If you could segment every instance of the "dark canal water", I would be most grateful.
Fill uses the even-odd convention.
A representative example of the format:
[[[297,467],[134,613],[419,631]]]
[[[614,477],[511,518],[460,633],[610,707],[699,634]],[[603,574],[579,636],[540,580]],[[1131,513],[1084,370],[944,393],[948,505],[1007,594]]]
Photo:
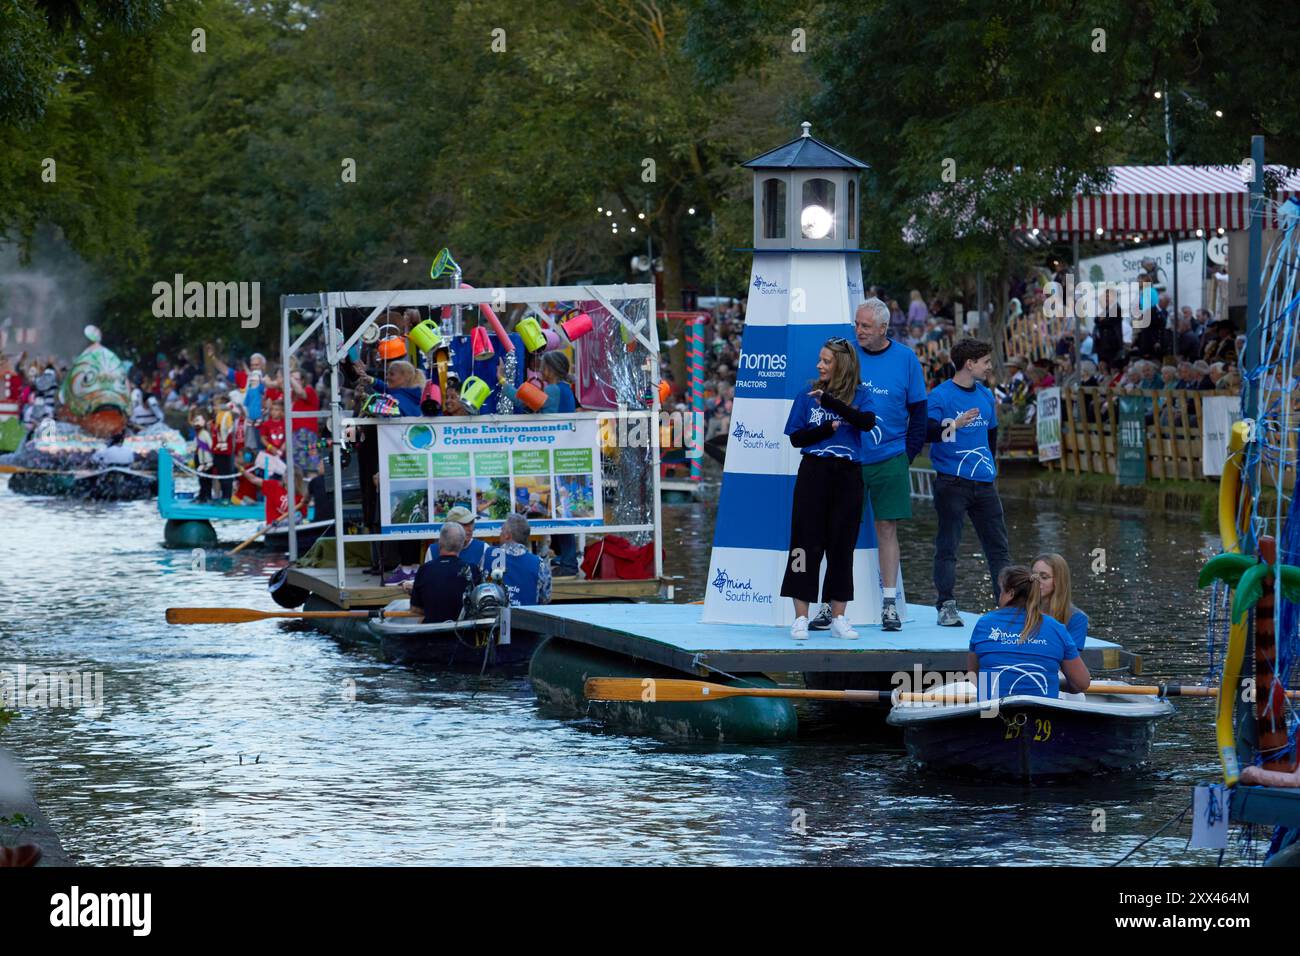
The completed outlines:
[[[173,628],[162,620],[167,605],[273,607],[264,591],[264,573],[278,562],[259,552],[210,559],[206,570],[193,570],[188,552],[166,551],[154,503],[87,504],[13,496],[0,482],[0,666],[103,673],[103,711],[28,709],[0,737],[25,763],[38,800],[71,852],[88,864],[1006,864],[1098,865],[1113,862],[1188,805],[1192,784],[1217,776],[1210,704],[1191,701],[1160,726],[1152,768],[1131,777],[1036,789],[978,786],[918,775],[890,740],[865,741],[822,729],[797,746],[690,747],[605,733],[589,722],[540,716],[525,679],[428,674],[397,667],[310,630],[279,623]],[[1007,506],[1014,555],[1026,560],[1039,550],[1061,550],[1077,571],[1076,602],[1091,614],[1095,632],[1144,655],[1146,678],[1198,680],[1205,672],[1206,597],[1194,588],[1197,569],[1219,541],[1190,519],[1164,519],[1139,512],[1071,510],[1047,502]],[[670,573],[686,576],[677,600],[701,599],[712,531],[713,505],[665,506]],[[923,504],[904,536],[904,572],[914,600],[927,600],[933,513]],[[1212,866],[1218,853],[1185,850],[1187,824],[1143,846],[1130,862]],[[959,597],[967,610],[986,606],[973,534],[964,542]],[[1105,548],[1107,572],[1087,574],[1093,548]],[[1105,832],[1093,832],[1098,809],[1105,812]]]

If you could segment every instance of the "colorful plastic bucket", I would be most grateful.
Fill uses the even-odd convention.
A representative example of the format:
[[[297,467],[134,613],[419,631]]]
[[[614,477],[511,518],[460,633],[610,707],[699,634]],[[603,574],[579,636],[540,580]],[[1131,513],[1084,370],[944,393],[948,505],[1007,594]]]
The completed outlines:
[[[476,376],[471,376],[462,383],[460,392],[462,400],[475,410],[479,410],[490,395],[490,388],[484,380]]]
[[[559,334],[551,329],[544,329],[543,334],[545,341],[547,350],[556,350],[562,348],[562,341]]]
[[[471,348],[474,360],[479,361],[489,360],[496,355],[485,327],[477,326],[471,331]]]
[[[515,330],[520,336],[526,348],[530,352],[538,351],[546,345],[546,339],[536,318],[530,317],[518,321]]]
[[[571,342],[593,331],[594,326],[588,313],[582,312],[562,324],[565,334]]]
[[[442,340],[440,332],[431,319],[426,319],[412,328],[409,334],[410,339],[421,352],[430,352],[434,350],[441,344]]]
[[[399,336],[389,336],[380,340],[377,347],[377,351],[380,358],[387,361],[400,360],[407,358],[407,343],[405,337]]]
[[[539,412],[547,400],[546,392],[534,384],[527,381],[520,385],[516,392],[515,397],[533,412]]]

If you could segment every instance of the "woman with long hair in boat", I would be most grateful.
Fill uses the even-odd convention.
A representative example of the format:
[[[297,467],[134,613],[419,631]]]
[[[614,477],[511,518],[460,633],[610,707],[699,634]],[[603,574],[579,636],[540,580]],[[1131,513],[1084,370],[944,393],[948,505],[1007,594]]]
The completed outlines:
[[[1058,553],[1042,553],[1035,557],[1031,565],[1032,574],[1038,585],[1041,605],[1044,612],[1063,624],[1073,640],[1078,651],[1082,652],[1086,641],[1089,617],[1072,603],[1071,572],[1065,559]]]
[[[1060,692],[1060,672],[1064,674],[1067,691],[1079,693],[1087,690],[1091,676],[1066,628],[1045,612],[1038,583],[1028,568],[1015,565],[1003,569],[998,578],[999,608],[982,616],[974,627],[969,645],[968,670],[979,673],[977,684],[981,700],[1017,695],[1057,698]]]
[[[858,637],[845,616],[846,605],[853,597],[853,558],[863,504],[864,488],[861,473],[861,431],[870,431],[876,424],[869,390],[861,384],[856,349],[846,338],[830,338],[818,352],[817,377],[810,390],[795,397],[784,431],[802,455],[793,495],[790,549],[780,595],[793,599],[796,617],[790,635],[798,641],[808,638],[808,605],[819,600],[819,574],[824,555],[827,563],[820,599],[831,604],[833,637],[850,639]]]

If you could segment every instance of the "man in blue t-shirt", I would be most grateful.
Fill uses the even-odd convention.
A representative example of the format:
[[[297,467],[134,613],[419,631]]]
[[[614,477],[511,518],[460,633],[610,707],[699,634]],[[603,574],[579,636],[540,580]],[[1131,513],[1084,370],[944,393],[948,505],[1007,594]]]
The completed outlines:
[[[969,515],[981,543],[993,585],[994,600],[998,600],[997,583],[1001,570],[1011,564],[1002,505],[996,489],[996,455],[997,401],[982,383],[991,368],[991,346],[977,339],[963,338],[956,343],[950,356],[957,371],[953,378],[937,386],[929,395],[927,437],[931,444],[930,455],[936,474],[933,490],[933,503],[939,519],[933,570],[940,626],[963,626],[954,597],[957,552],[965,519]]]
[[[512,606],[527,606],[548,604],[551,598],[552,576],[549,564],[531,551],[529,545],[531,526],[523,515],[514,512],[505,518],[500,530],[498,546],[489,550],[484,558],[484,570],[487,575],[500,570],[503,576],[502,584]]]
[[[899,552],[897,521],[912,518],[909,466],[926,442],[927,409],[924,374],[916,354],[908,346],[888,339],[890,317],[887,304],[875,297],[864,300],[855,313],[855,326],[862,383],[871,394],[872,407],[876,415],[876,426],[861,437],[865,498],[873,515],[883,593],[882,626],[886,632],[901,629],[901,619],[896,607]]]

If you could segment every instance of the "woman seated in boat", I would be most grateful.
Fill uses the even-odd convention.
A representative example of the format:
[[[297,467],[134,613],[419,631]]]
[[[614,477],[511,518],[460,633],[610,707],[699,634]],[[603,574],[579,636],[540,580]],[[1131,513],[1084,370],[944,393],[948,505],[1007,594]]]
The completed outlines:
[[[1029,569],[1017,565],[1005,568],[998,577],[999,608],[982,616],[974,627],[969,645],[968,670],[980,673],[977,682],[980,700],[1019,695],[1057,698],[1060,692],[1059,671],[1064,674],[1068,692],[1085,692],[1090,683],[1090,674],[1069,634],[1062,624],[1044,613],[1040,591]]]
[[[1072,603],[1071,573],[1065,559],[1058,553],[1043,553],[1034,558],[1031,567],[1032,573],[1038,584],[1042,610],[1063,625],[1073,640],[1078,651],[1082,653],[1086,641],[1089,617]]]

